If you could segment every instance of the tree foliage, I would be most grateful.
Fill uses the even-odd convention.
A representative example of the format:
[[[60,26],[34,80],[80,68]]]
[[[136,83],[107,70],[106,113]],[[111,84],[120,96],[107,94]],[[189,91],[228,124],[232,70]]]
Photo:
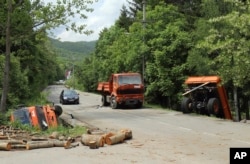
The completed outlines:
[[[250,25],[249,0],[195,0],[191,1],[175,0],[162,0],[158,1],[148,0],[129,0],[129,7],[123,6],[119,17],[113,26],[104,29],[100,32],[99,39],[96,43],[95,51],[81,61],[73,63],[77,86],[91,92],[95,92],[98,82],[107,80],[111,73],[122,72],[138,72],[144,75],[146,90],[145,94],[147,102],[159,104],[163,106],[178,110],[179,104],[183,90],[183,82],[187,76],[196,75],[219,75],[227,88],[229,98],[248,116],[248,103],[250,95],[250,76],[249,41],[250,35],[248,30]],[[51,80],[57,77],[59,72],[72,65],[71,58],[66,65],[58,65],[55,53],[49,45],[46,38],[47,30],[62,25],[69,29],[82,33],[89,34],[90,30],[84,30],[86,26],[73,23],[70,18],[79,12],[79,17],[86,18],[84,12],[93,11],[86,6],[91,1],[61,1],[45,4],[38,0],[31,3],[27,0],[22,5],[22,10],[15,10],[16,17],[12,19],[12,23],[18,27],[12,26],[12,41],[11,65],[15,64],[12,71],[19,76],[11,76],[11,79],[21,80],[23,86],[19,88],[21,92],[32,93],[35,89],[45,87]],[[5,30],[1,23],[0,28],[1,66],[4,68]],[[6,12],[0,12],[0,22],[7,22]],[[6,11],[6,2],[1,2],[4,6],[0,11]],[[143,12],[143,3],[146,3],[146,13]],[[20,17],[24,17],[22,23],[18,23]],[[15,82],[10,88],[17,89]],[[9,96],[13,96],[13,89],[11,89]],[[17,103],[20,99],[13,99]],[[1,79],[5,74],[0,74]],[[44,69],[44,65],[50,66]],[[145,62],[145,72],[143,67]]]
[[[32,1],[28,0],[21,0],[17,1],[7,0],[0,2],[1,6],[0,13],[0,51],[3,58],[3,72],[2,76],[1,100],[0,107],[2,112],[6,112],[6,107],[10,107],[15,104],[27,101],[31,97],[36,97],[41,90],[58,77],[61,72],[61,68],[57,62],[56,64],[56,54],[48,48],[52,48],[48,44],[47,39],[48,31],[59,26],[65,26],[66,30],[72,30],[75,32],[87,34],[91,34],[92,31],[87,29],[85,24],[77,24],[71,19],[75,17],[82,19],[86,19],[86,12],[92,12],[93,10],[88,6],[94,2],[92,1],[74,1],[68,0],[45,3],[40,0],[36,0]],[[21,91],[17,94],[15,94],[16,91]],[[20,80],[20,83],[16,80]]]
[[[222,77],[224,83],[228,89],[229,95],[234,91],[229,88],[238,87],[239,94],[247,96],[249,93],[249,47],[249,5],[249,1],[218,0],[188,1],[146,1],[146,22],[142,22],[143,16],[142,1],[134,0],[130,1],[128,9],[123,8],[120,16],[115,25],[102,31],[96,45],[96,50],[82,65],[83,74],[89,78],[88,83],[84,84],[89,91],[95,91],[98,81],[106,81],[111,73],[131,71],[142,73],[143,57],[146,63],[145,83],[146,87],[146,101],[177,109],[183,90],[183,83],[186,77],[192,75],[218,75]],[[243,103],[238,105],[247,107],[245,100],[248,98],[244,97]],[[129,27],[126,20],[133,20]]]

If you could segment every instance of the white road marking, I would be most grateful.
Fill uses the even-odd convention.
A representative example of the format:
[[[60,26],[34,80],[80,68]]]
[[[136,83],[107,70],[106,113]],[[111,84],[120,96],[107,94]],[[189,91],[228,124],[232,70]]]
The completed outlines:
[[[187,128],[183,127],[178,127],[179,129],[187,131],[191,131],[192,129]]]
[[[240,142],[246,144],[250,144],[250,142],[245,141],[241,140],[238,140],[232,139],[238,142]]]
[[[205,135],[216,137],[216,135],[212,133],[204,132],[202,133]]]

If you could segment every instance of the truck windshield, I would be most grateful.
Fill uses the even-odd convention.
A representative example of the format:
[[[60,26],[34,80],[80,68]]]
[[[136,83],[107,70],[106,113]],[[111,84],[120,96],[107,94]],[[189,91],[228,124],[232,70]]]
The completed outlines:
[[[141,77],[139,76],[131,75],[127,75],[125,76],[118,76],[118,82],[120,85],[125,84],[142,84]]]

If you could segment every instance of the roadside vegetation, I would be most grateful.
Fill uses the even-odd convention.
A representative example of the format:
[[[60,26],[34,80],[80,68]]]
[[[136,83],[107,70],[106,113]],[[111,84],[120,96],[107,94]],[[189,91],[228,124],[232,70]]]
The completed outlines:
[[[81,59],[80,52],[75,50],[62,50],[62,47],[74,47],[71,42],[66,46],[61,46],[59,41],[52,44],[48,31],[63,24],[67,28],[83,34],[92,34],[84,26],[76,27],[74,23],[70,25],[67,24],[71,17],[83,12],[92,10],[86,7],[85,1],[74,1],[74,4],[57,4],[44,4],[39,1],[24,0],[20,1],[1,1],[0,18],[1,25],[0,30],[0,65],[3,70],[0,74],[1,88],[1,101],[0,112],[4,113],[19,104],[33,104],[44,103],[41,91],[47,86],[60,79],[65,80],[65,71],[70,70],[73,74],[66,84],[83,91],[95,92],[98,82],[107,81],[110,74],[120,72],[138,72],[143,74],[146,88],[145,95],[145,100],[147,104],[159,105],[164,108],[179,110],[184,88],[183,83],[188,76],[217,75],[221,77],[227,91],[231,109],[237,118],[236,120],[249,119],[250,81],[250,60],[249,56],[250,50],[249,32],[250,0],[196,0],[192,1],[174,0],[162,0],[158,1],[146,0],[129,0],[129,6],[121,9],[120,16],[111,28],[104,28],[99,35],[99,39],[94,44],[94,51],[84,52]],[[78,9],[74,14],[67,5],[72,5]],[[144,13],[142,2],[146,2]],[[79,50],[79,43],[74,46]],[[84,15],[80,16],[85,19]]]

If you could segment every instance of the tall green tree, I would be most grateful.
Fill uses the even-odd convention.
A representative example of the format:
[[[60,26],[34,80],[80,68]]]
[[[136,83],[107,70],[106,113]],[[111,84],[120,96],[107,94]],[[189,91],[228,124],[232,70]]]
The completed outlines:
[[[152,24],[148,23],[146,30],[146,35],[148,47],[150,47],[150,51],[147,53],[146,74],[146,79],[148,84],[146,93],[150,101],[157,102],[161,104],[173,108],[177,101],[178,103],[178,95],[181,91],[181,87],[186,69],[185,63],[187,58],[189,47],[190,40],[186,21],[184,15],[178,12],[178,8],[172,5],[168,5],[163,2],[153,8],[148,10],[147,15],[148,19],[156,20]]]
[[[212,25],[213,28],[210,29],[209,34],[203,41],[195,46],[198,48],[207,50],[207,54],[213,59],[209,63],[211,68],[213,68],[210,73],[218,74],[222,77],[225,83],[232,83],[234,102],[236,112],[236,120],[240,120],[238,94],[239,88],[247,91],[244,93],[249,95],[249,87],[247,87],[249,83],[250,75],[250,65],[249,67],[250,59],[249,60],[250,47],[249,49],[250,44],[249,40],[250,36],[249,30],[250,24],[249,20],[250,18],[250,5],[249,1],[235,1],[226,1],[233,6],[231,12],[223,16],[219,16],[211,19],[209,21]]]
[[[22,45],[23,38],[28,38],[32,37],[35,41],[44,39],[46,32],[61,25],[65,25],[67,30],[72,30],[76,32],[87,34],[87,35],[92,32],[86,29],[86,24],[77,24],[70,19],[76,16],[82,19],[87,19],[85,12],[90,12],[94,10],[90,8],[87,5],[93,3],[93,1],[79,1],[81,0],[71,1],[70,0],[51,2],[46,4],[39,0],[32,1],[26,0],[22,0],[16,1],[8,0],[6,1],[1,1],[0,17],[1,19],[1,34],[1,46],[6,44],[5,51],[5,57],[4,72],[3,77],[1,101],[0,108],[1,112],[6,112],[6,102],[9,89],[10,63],[10,59],[11,53],[15,52],[12,46],[13,44]],[[39,53],[39,48],[35,46],[32,46],[37,48],[39,54],[43,54],[43,52]],[[20,53],[14,53],[18,56]],[[40,64],[46,64],[41,62],[40,62]],[[3,42],[5,39],[5,43]]]

